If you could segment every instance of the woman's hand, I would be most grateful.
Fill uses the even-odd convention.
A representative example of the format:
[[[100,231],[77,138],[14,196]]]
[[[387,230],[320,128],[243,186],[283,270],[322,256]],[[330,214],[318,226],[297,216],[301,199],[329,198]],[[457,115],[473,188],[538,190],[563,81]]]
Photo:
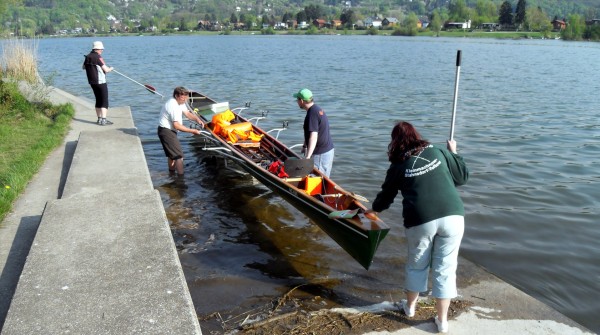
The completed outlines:
[[[377,214],[379,214],[380,213],[373,211],[375,210],[369,209],[364,212],[365,217],[372,220],[377,220]]]
[[[452,153],[456,154],[457,152],[457,145],[456,141],[452,140],[448,140],[447,143],[447,147]]]

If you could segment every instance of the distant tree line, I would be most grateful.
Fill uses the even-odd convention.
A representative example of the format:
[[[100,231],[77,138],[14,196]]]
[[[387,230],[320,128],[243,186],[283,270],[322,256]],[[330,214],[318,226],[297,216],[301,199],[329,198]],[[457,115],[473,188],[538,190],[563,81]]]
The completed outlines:
[[[11,34],[24,36],[49,35],[60,33],[77,34],[104,34],[114,32],[129,33],[189,31],[197,29],[228,30],[242,29],[255,30],[286,27],[289,22],[306,22],[310,25],[315,19],[322,19],[328,22],[335,20],[341,21],[341,26],[335,29],[367,29],[374,34],[379,29],[391,29],[395,35],[415,35],[424,28],[439,33],[446,23],[471,21],[471,27],[480,28],[494,23],[505,30],[538,31],[548,35],[556,29],[546,7],[564,15],[554,15],[555,19],[564,21],[566,25],[560,33],[564,39],[587,39],[598,40],[597,25],[589,25],[590,20],[596,19],[598,8],[582,6],[590,0],[553,2],[549,0],[538,0],[536,4],[547,4],[528,8],[526,0],[501,1],[495,0],[429,0],[421,1],[397,0],[392,2],[380,0],[354,0],[349,7],[344,0],[323,0],[321,4],[305,4],[304,0],[274,0],[268,3],[259,0],[244,8],[237,6],[235,0],[211,0],[198,2],[193,0],[147,0],[129,1],[126,6],[116,6],[120,1],[110,3],[106,0],[0,0],[0,33],[4,36]],[[357,22],[365,22],[373,18],[393,18],[398,20],[393,25],[382,27],[358,26]],[[564,13],[567,9],[575,12]]]

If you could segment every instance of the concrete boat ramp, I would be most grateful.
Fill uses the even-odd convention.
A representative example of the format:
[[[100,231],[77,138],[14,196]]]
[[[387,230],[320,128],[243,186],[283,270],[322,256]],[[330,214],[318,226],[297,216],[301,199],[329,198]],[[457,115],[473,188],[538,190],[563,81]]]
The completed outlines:
[[[71,130],[62,146],[53,152],[0,226],[0,329],[2,335],[47,334],[201,334],[201,329],[174,244],[160,196],[153,188],[140,140],[128,107],[110,108],[109,117],[115,124],[110,126],[97,126],[92,103],[52,87],[48,96],[52,103],[72,103],[76,111]],[[449,321],[451,334],[593,334],[585,328],[462,258],[459,291],[463,298],[474,303],[468,311]],[[372,332],[368,334],[429,334],[437,331],[432,321],[392,332]]]

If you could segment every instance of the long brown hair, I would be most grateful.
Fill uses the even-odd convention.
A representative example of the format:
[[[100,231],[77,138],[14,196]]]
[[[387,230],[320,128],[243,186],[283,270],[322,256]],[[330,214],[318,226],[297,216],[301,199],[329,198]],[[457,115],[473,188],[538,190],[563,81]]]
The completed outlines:
[[[427,140],[423,139],[411,123],[400,121],[394,127],[391,134],[391,141],[388,146],[388,157],[390,162],[402,162],[409,158],[411,154],[421,150],[431,144]]]

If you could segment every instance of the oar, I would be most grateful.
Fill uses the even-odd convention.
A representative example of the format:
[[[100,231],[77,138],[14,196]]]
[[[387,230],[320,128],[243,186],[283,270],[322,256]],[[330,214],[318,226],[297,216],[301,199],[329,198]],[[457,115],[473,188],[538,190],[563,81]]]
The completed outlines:
[[[120,75],[145,88],[149,91],[154,94],[156,94],[162,97],[164,97],[162,94],[158,93],[154,87],[150,85],[146,84],[142,84],[135,80],[125,75],[114,69],[112,71]]]
[[[335,185],[334,188],[335,189],[339,191],[344,192],[349,196],[359,201],[365,202],[369,202],[369,200],[365,197],[361,195],[355,194],[355,193],[344,190],[338,185]]]
[[[461,50],[457,50],[456,67],[456,71],[455,86],[453,104],[452,114],[452,118],[450,132],[450,140],[453,140],[454,133],[454,129],[456,114],[456,109],[458,93],[459,79],[460,74],[461,58]]]

